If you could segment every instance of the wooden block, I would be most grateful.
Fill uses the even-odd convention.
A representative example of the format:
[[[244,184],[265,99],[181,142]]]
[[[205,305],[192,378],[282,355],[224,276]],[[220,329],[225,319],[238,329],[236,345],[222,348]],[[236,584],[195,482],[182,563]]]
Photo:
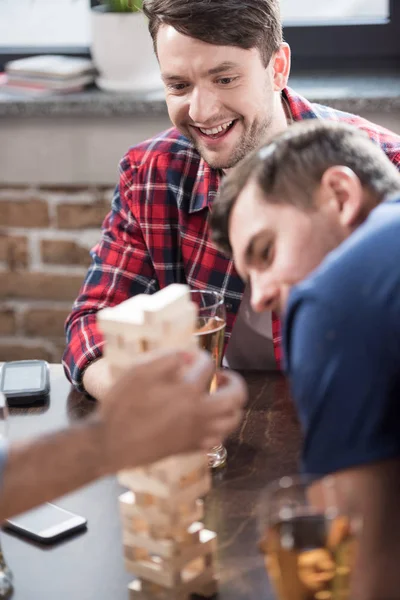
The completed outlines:
[[[141,500],[139,494],[150,494],[162,498],[172,498],[179,501],[180,496],[193,489],[197,488],[210,490],[211,484],[211,476],[207,465],[203,464],[200,468],[181,476],[171,473],[170,475],[166,472],[163,480],[151,474],[151,470],[142,468],[130,469],[123,470],[118,473],[118,480],[120,484],[135,492],[137,496],[137,502]]]
[[[96,317],[100,328],[111,332],[116,330],[116,325],[117,323],[125,325],[129,323],[136,325],[144,325],[143,311],[151,301],[152,295],[138,294],[128,299],[113,307],[107,307],[98,311]]]
[[[203,555],[215,551],[216,547],[216,534],[204,529],[202,522],[197,522],[190,525],[186,530],[186,535],[183,539],[169,538],[155,538],[150,535],[143,533],[135,533],[129,530],[123,530],[122,534],[124,546],[134,548],[139,547],[145,549],[150,553],[171,561],[178,561],[185,560],[188,555],[187,561],[191,560],[191,556]]]
[[[171,490],[167,484],[154,477],[149,476],[144,469],[140,468],[130,469],[120,471],[117,476],[119,483],[135,492],[149,493],[156,496],[164,497],[169,495]]]
[[[215,575],[212,569],[208,569],[199,573],[191,579],[184,581],[179,585],[174,588],[166,589],[158,585],[138,579],[133,582],[129,585],[130,596],[131,600],[186,600],[190,594],[200,592],[208,592],[216,589],[216,580]],[[205,597],[209,597],[207,594]]]
[[[175,589],[170,589],[161,587],[154,584],[147,585],[139,579],[137,579],[128,586],[130,600],[189,600],[190,594],[187,592],[179,592]]]
[[[167,315],[162,314],[162,319],[160,319],[160,324],[162,328],[164,336],[170,338],[177,336],[187,335],[188,336],[194,336],[196,329],[198,309],[194,303],[188,302],[187,306],[179,310],[179,314]],[[160,325],[155,323],[155,327]]]
[[[172,588],[180,586],[182,582],[179,572],[173,572],[164,568],[161,561],[158,564],[155,556],[152,561],[132,561],[125,559],[125,569],[140,578],[167,588]]]
[[[151,296],[152,301],[144,307],[143,312],[144,323],[147,325],[151,325],[173,318],[179,318],[179,314],[190,304],[189,286],[182,284],[171,284]]]
[[[186,518],[186,515],[189,515],[195,501],[202,498],[208,493],[211,488],[211,476],[202,479],[191,486],[177,493],[172,496],[160,497],[152,494],[146,493],[135,492],[135,496],[140,507],[143,512],[143,516],[146,518],[155,512],[166,515],[171,513],[171,519],[175,518],[174,515],[181,514]]]
[[[197,525],[202,524],[200,521],[193,522],[188,525],[183,525],[183,522],[179,521],[173,526],[156,526],[152,523],[149,523],[149,530],[148,535],[154,539],[171,539],[178,543],[183,544],[195,543],[199,541],[199,535],[200,527]]]
[[[188,505],[166,512],[161,511],[158,506],[150,505],[151,506],[137,504],[135,500],[135,494],[130,491],[120,495],[119,500],[120,513],[123,527],[128,530],[139,531],[141,526],[143,532],[153,528],[159,528],[164,531],[165,537],[170,537],[177,528],[187,528],[191,523],[202,520],[204,513],[203,501],[199,499]]]
[[[216,533],[203,528],[199,531],[199,541],[192,543],[181,544],[171,540],[155,540],[148,538],[123,534],[126,563],[128,570],[141,577],[167,587],[171,587],[172,583],[177,577],[188,578],[192,572],[196,573],[213,567],[213,556],[216,550]],[[137,547],[148,552],[153,557],[149,560],[137,560],[135,552]]]
[[[207,598],[211,598],[218,594],[218,579],[215,578],[211,581],[202,585],[200,584],[197,588],[193,589],[191,593],[203,597]]]
[[[176,483],[183,487],[182,480],[201,469],[208,467],[208,459],[205,452],[192,452],[194,453],[182,454],[183,455],[169,457],[152,464],[145,468],[145,472],[149,475],[157,478],[166,483]]]

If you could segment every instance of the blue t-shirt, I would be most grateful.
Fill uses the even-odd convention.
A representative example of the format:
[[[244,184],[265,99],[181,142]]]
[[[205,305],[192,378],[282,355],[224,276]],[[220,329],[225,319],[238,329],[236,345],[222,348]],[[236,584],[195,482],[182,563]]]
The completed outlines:
[[[321,475],[371,462],[400,456],[400,196],[385,202],[371,212],[369,217],[347,240],[331,253],[309,277],[291,290],[284,322],[283,339],[287,372],[291,383],[292,393],[305,434],[302,459],[304,471]]]

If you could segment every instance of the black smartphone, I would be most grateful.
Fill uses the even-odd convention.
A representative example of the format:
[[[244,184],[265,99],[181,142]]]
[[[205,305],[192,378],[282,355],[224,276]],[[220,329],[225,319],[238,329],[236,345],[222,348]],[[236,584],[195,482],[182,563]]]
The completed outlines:
[[[63,509],[51,503],[46,504],[5,521],[4,528],[15,532],[40,543],[47,544],[56,542],[74,533],[82,530],[87,527],[87,521],[85,518]]]
[[[0,390],[6,397],[9,406],[24,406],[46,401],[50,391],[50,381],[49,366],[47,362],[43,360],[23,360],[21,361],[13,361],[4,363],[1,373],[0,386]]]

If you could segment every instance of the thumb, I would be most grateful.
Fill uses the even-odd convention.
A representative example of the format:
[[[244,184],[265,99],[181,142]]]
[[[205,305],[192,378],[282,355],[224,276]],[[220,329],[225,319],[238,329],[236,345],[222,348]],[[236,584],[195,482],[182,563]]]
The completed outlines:
[[[212,378],[215,373],[215,363],[210,354],[204,351],[198,351],[193,355],[193,359],[190,365],[184,373],[184,380],[188,383],[198,386],[199,388],[208,390]]]

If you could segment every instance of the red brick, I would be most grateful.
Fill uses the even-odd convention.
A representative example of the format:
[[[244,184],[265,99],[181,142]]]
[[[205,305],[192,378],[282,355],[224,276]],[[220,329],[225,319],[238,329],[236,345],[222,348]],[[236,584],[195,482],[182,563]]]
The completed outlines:
[[[30,228],[41,227],[47,227],[49,224],[49,215],[47,202],[42,200],[33,198],[33,199],[19,201],[10,199],[11,200],[0,200],[0,222],[2,227],[26,227]]]
[[[110,203],[102,201],[98,201],[94,203],[68,203],[57,205],[57,221],[59,229],[73,229],[96,228],[101,226],[106,215],[110,210]]]
[[[60,363],[66,347],[65,339],[64,339],[54,344],[53,358],[53,362]]]
[[[20,271],[18,272],[0,272],[0,287],[2,299],[12,298],[25,299],[36,299],[70,301],[75,299],[83,281],[83,277],[75,275],[57,275],[45,273],[32,273]]]
[[[11,309],[0,309],[0,335],[10,335],[15,334],[16,330],[16,320],[14,311]]]
[[[5,234],[0,234],[0,261],[6,263],[11,271],[22,267],[26,267],[28,263],[28,239],[24,236],[13,236]]]
[[[90,264],[91,260],[88,248],[80,246],[80,245],[73,241],[41,240],[41,254],[43,263],[49,264],[72,265],[80,265],[87,266]]]
[[[39,359],[46,360],[49,362],[53,362],[53,353],[40,344],[33,346],[25,346],[21,344],[10,345],[2,344],[0,343],[0,362],[19,360]]]
[[[69,310],[55,309],[31,309],[24,314],[23,321],[23,330],[25,335],[41,337],[59,337],[63,336],[65,320],[69,313]]]

